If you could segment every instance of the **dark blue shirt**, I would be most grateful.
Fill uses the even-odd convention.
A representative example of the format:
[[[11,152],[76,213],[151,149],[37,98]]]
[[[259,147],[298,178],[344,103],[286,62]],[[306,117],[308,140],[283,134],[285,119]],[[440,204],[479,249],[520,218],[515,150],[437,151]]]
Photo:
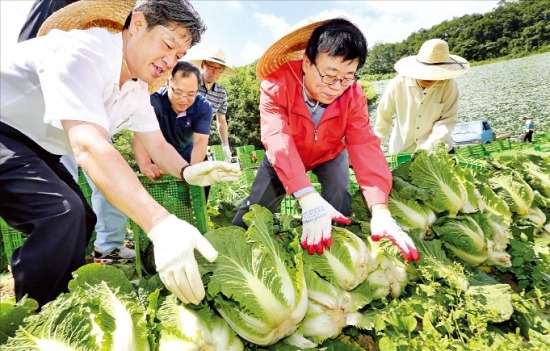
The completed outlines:
[[[167,142],[171,144],[186,161],[190,162],[194,133],[197,133],[209,135],[213,116],[212,108],[210,104],[202,95],[198,94],[194,102],[185,112],[185,116],[177,117],[178,115],[173,109],[171,105],[166,87],[163,87],[151,95],[150,100],[155,112],[162,132]]]

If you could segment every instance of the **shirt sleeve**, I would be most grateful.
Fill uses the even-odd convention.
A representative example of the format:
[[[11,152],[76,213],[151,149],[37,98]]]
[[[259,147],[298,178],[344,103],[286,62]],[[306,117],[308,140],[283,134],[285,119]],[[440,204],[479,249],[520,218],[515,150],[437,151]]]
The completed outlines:
[[[452,79],[446,84],[443,96],[444,105],[439,119],[433,124],[432,131],[427,140],[418,147],[425,150],[432,151],[435,143],[439,141],[447,143],[450,147],[452,143],[451,137],[451,133],[458,120],[459,89],[457,83]]]
[[[201,99],[197,108],[197,114],[194,125],[193,130],[196,133],[204,134],[209,135],[211,130],[211,126],[213,118],[213,114],[211,105],[204,99],[204,100]]]
[[[266,150],[266,155],[273,166],[287,193],[291,194],[306,187],[312,187],[311,182],[306,174],[305,168],[292,137],[292,133],[289,121],[288,110],[280,101],[281,87],[274,83],[268,80],[264,80],[261,84],[260,91],[260,111],[261,133],[262,141]]]
[[[368,114],[367,102],[361,92],[357,91],[357,96],[351,100],[356,104],[350,110],[347,123],[345,140],[351,163],[354,168],[356,177],[369,208],[377,204],[387,204],[392,185],[392,175],[384,155],[380,147],[380,140],[375,134],[371,126]]]
[[[61,129],[61,120],[77,120],[94,123],[109,131],[109,123],[103,101],[102,93],[104,87],[102,73],[98,70],[102,67],[82,48],[73,49],[72,45],[68,45],[55,51],[39,64],[38,74],[44,98],[45,108],[44,122]]]
[[[228,106],[228,96],[226,91],[224,89],[223,91],[223,100],[217,112],[223,115],[225,115],[227,114]]]
[[[395,99],[393,95],[395,87],[395,80],[391,80],[386,88],[379,101],[376,112],[377,112],[377,118],[375,122],[374,129],[374,134],[381,139],[383,144],[387,140],[392,124],[392,119],[396,112],[395,105]]]

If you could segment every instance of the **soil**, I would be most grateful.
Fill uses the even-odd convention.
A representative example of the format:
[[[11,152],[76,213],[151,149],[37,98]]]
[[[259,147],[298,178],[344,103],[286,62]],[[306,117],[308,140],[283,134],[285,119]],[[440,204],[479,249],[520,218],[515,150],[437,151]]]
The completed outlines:
[[[1,273],[0,278],[0,301],[2,301],[8,298],[13,297],[15,296],[14,289],[14,282],[12,274],[8,272],[4,272],[6,273]]]

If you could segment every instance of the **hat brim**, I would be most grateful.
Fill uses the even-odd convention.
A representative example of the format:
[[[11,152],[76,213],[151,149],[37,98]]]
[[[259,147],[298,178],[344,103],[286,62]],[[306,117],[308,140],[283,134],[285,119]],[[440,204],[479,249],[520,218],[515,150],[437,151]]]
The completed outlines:
[[[469,70],[470,66],[468,61],[461,57],[456,55],[448,55],[454,60],[461,64],[448,64],[428,65],[417,61],[417,56],[411,56],[401,59],[395,63],[394,68],[401,75],[415,79],[428,80],[444,80],[456,77],[466,73]]]
[[[75,29],[83,30],[95,27],[99,27],[104,28],[114,33],[121,32],[124,26],[125,21],[131,12],[136,2],[135,0],[119,0],[115,1],[109,0],[79,0],[60,9],[47,18],[41,26],[36,36],[43,36],[49,33],[53,29],[68,31]],[[170,72],[166,72],[162,76],[149,84],[149,92],[153,93],[165,84]]]
[[[256,75],[259,80],[263,80],[271,74],[275,72],[286,62],[297,60],[302,58],[308,42],[312,34],[315,29],[329,21],[330,19],[323,20],[311,23],[297,29],[285,35],[270,46],[259,59],[256,70]]]
[[[223,74],[233,76],[237,74],[237,71],[233,68],[227,65],[227,64],[220,60],[213,58],[204,58],[200,59],[188,59],[190,60],[184,59],[184,60],[194,65],[200,69],[203,61],[213,62],[224,66],[225,68]]]

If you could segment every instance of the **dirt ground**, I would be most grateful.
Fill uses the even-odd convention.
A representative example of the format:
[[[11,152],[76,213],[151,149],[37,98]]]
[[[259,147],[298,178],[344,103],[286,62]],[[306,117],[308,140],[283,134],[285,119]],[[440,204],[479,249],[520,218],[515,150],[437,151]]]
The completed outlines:
[[[14,291],[14,282],[13,277],[10,272],[5,272],[0,274],[0,301],[4,300],[8,298],[13,297],[15,296]]]

